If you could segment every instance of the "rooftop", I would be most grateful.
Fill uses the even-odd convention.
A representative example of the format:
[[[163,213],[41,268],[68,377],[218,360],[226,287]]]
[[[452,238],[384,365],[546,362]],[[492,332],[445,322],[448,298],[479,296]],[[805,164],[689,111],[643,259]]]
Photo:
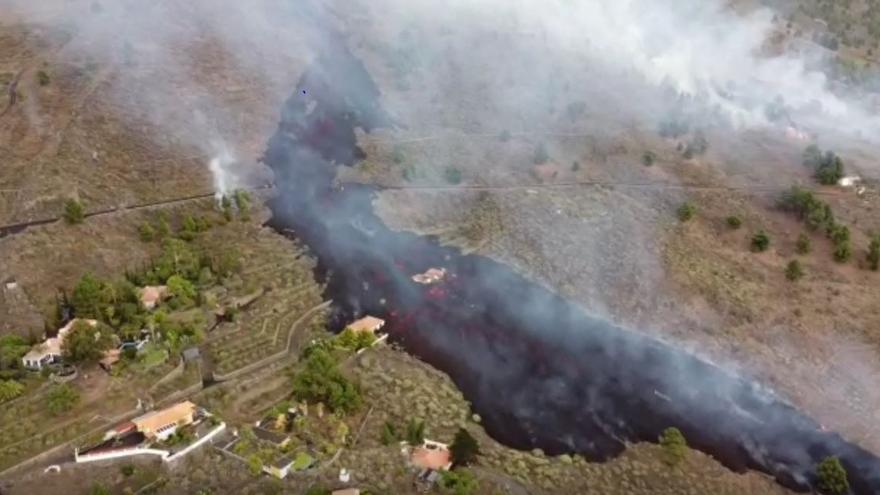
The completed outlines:
[[[366,316],[346,326],[349,328],[356,332],[375,332],[384,326],[385,321],[379,318],[371,316]]]

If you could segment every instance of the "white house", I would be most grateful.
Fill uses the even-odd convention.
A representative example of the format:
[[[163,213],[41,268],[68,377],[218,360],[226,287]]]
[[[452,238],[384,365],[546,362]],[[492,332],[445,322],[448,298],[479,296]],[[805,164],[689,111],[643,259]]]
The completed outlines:
[[[22,359],[23,365],[27,368],[35,370],[40,370],[45,366],[51,364],[60,360],[62,355],[62,348],[64,339],[78,321],[83,321],[94,328],[99,323],[95,320],[91,320],[73,319],[60,329],[55,337],[48,338],[43,342],[33,347]]]

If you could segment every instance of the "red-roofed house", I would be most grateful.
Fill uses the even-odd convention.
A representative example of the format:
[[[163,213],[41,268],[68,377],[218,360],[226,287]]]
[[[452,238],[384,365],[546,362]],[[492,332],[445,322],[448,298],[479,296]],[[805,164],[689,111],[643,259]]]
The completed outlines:
[[[410,463],[414,466],[422,470],[443,471],[449,470],[452,465],[451,453],[447,445],[426,439],[422,445],[414,448],[410,451]]]

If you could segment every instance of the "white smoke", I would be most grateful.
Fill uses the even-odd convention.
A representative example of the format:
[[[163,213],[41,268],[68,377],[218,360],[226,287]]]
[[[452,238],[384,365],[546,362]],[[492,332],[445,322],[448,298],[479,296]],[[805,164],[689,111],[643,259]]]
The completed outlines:
[[[214,142],[212,148],[217,150],[215,154],[209,161],[209,169],[212,175],[213,179],[216,200],[219,202],[224,196],[228,196],[232,191],[239,187],[238,180],[233,167],[236,162],[236,158],[225,143],[219,142]]]

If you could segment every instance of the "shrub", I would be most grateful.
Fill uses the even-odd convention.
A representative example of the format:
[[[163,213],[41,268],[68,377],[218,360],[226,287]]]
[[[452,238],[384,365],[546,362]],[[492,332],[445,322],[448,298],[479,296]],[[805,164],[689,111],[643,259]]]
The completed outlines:
[[[47,408],[52,415],[59,415],[72,409],[79,401],[80,397],[77,391],[68,384],[56,385],[48,394],[47,399]]]
[[[844,175],[844,167],[842,159],[832,152],[828,151],[823,158],[821,163],[815,171],[815,176],[819,183],[826,185],[835,185]]]
[[[294,376],[293,393],[298,399],[313,402],[320,402],[325,404],[334,412],[348,413],[357,409],[362,402],[360,390],[356,384],[348,380],[338,369],[336,360],[327,350],[320,348],[310,350],[305,361],[304,368]]]
[[[672,466],[679,464],[685,457],[688,449],[686,440],[680,430],[674,427],[664,429],[659,438],[659,442],[664,451],[664,461],[668,464]]]
[[[441,473],[439,484],[443,492],[455,495],[471,495],[476,494],[479,487],[478,482],[474,475],[468,471],[464,470],[456,470],[454,471],[446,471]]]
[[[769,247],[770,243],[770,239],[767,233],[762,230],[753,235],[751,242],[751,250],[754,252],[761,252],[766,251]]]
[[[798,238],[796,242],[796,253],[803,255],[808,254],[811,250],[811,240],[809,236],[805,233],[801,233]]]
[[[62,346],[63,355],[65,360],[75,363],[92,363],[98,361],[102,357],[104,352],[112,347],[113,343],[112,336],[103,325],[100,324],[93,326],[83,320],[77,320],[63,341]]]
[[[393,424],[389,422],[385,422],[383,426],[381,437],[382,444],[387,446],[397,442],[399,439],[395,428]]]
[[[677,211],[677,215],[680,221],[686,222],[692,219],[696,213],[696,206],[689,202],[685,202],[679,207]]]
[[[479,451],[479,446],[477,441],[465,428],[460,428],[454,438],[453,442],[450,446],[450,450],[453,462],[459,466],[467,465],[475,461]]]
[[[251,197],[249,192],[245,190],[241,189],[237,189],[234,193],[234,197],[235,203],[239,213],[243,220],[249,219],[250,210],[251,206]]]
[[[731,216],[727,217],[726,222],[729,228],[734,229],[739,229],[742,225],[742,221],[740,217],[736,216]]]
[[[45,71],[40,69],[37,73],[37,79],[40,86],[46,86],[50,84],[50,78],[49,74]]]
[[[138,228],[140,240],[144,242],[149,242],[153,241],[156,237],[156,230],[149,222],[145,222]]]
[[[851,242],[847,241],[836,245],[833,254],[834,260],[840,263],[845,263],[851,258],[852,254],[852,248],[850,243]]]
[[[89,491],[89,495],[110,495],[110,490],[103,485],[99,483],[94,483]]]
[[[135,472],[135,466],[134,466],[130,464],[126,464],[121,467],[121,472],[124,476],[128,477],[132,476]]]
[[[458,168],[452,167],[448,167],[445,171],[445,177],[447,181],[451,184],[456,185],[461,183],[462,179],[462,172]]]
[[[74,199],[67,199],[64,204],[64,208],[63,217],[66,223],[72,225],[82,223],[85,217],[85,212],[82,203]]]
[[[645,151],[642,156],[642,161],[643,165],[647,167],[651,166],[655,163],[656,157],[655,153],[651,151]]]
[[[791,281],[796,281],[801,279],[804,275],[804,271],[799,261],[797,260],[792,260],[787,264],[785,271],[786,278]]]
[[[835,457],[827,457],[818,464],[817,469],[818,485],[821,491],[831,495],[842,495],[849,492],[849,484],[846,470],[841,464],[839,459]]]
[[[876,271],[880,268],[880,235],[875,235],[870,242],[867,257],[868,265],[871,270]]]
[[[331,495],[331,490],[321,486],[311,486],[305,493],[305,495]]]
[[[18,397],[24,392],[24,385],[14,380],[0,380],[0,403],[8,401]]]

